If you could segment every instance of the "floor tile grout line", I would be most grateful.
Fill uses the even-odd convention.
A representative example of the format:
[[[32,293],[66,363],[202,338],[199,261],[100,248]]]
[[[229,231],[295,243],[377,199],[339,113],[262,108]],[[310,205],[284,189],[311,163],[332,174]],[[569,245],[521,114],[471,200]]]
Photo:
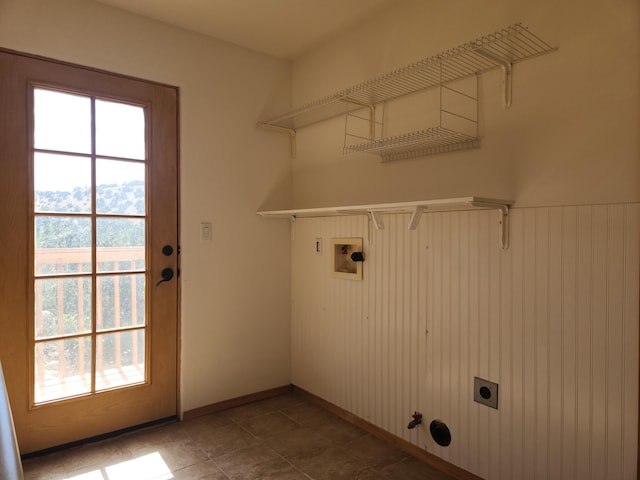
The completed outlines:
[[[316,480],[312,477],[306,472],[293,463],[292,461],[285,457],[281,454],[270,447],[266,446],[268,448],[278,456],[288,463],[293,468],[301,473],[310,480]]]
[[[210,459],[216,466],[221,473],[229,480],[234,480],[226,473],[228,472],[224,471],[222,467],[214,459],[210,457]]]
[[[281,413],[287,418],[289,419],[301,427],[305,427],[306,425],[303,424],[293,418],[283,411]]]

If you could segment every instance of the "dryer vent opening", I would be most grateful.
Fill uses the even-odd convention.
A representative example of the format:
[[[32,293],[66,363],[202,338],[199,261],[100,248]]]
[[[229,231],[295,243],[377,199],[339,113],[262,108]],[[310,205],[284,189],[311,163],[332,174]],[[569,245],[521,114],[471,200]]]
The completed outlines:
[[[451,442],[451,434],[446,424],[439,420],[433,420],[430,424],[430,432],[432,437],[437,444],[444,447],[448,446]]]

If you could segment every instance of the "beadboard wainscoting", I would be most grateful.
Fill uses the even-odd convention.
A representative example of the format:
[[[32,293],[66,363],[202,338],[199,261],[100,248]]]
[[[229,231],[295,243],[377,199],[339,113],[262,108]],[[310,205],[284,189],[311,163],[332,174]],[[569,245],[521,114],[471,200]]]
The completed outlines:
[[[510,249],[500,249],[500,214],[496,211],[424,213],[417,229],[408,230],[409,214],[382,215],[384,230],[375,230],[366,216],[297,219],[292,225],[292,383],[478,476],[489,480],[534,479],[635,479],[638,438],[640,204],[617,204],[511,209]],[[365,258],[362,280],[344,280],[331,276],[331,237],[362,237]],[[473,402],[473,383],[475,375],[499,384],[497,410]],[[439,447],[429,435],[429,423],[436,418],[448,424],[453,439],[448,447]],[[414,411],[424,414],[424,422],[415,429],[406,429]],[[317,254],[317,239],[322,239],[323,253]]]

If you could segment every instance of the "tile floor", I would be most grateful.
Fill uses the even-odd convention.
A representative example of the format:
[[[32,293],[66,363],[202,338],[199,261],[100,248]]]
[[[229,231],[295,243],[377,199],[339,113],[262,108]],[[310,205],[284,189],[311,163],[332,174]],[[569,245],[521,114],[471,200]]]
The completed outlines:
[[[452,480],[449,476],[435,470],[307,400],[295,392],[187,421],[163,425],[141,430],[24,461],[25,480],[152,480],[175,479],[249,480],[266,479],[297,480]]]

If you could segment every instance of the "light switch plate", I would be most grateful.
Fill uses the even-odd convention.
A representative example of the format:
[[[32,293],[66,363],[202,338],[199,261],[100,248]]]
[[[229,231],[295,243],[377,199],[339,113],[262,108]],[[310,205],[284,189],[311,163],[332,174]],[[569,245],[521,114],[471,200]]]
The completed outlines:
[[[200,240],[204,242],[210,242],[212,239],[212,224],[208,222],[204,222],[200,224]]]

